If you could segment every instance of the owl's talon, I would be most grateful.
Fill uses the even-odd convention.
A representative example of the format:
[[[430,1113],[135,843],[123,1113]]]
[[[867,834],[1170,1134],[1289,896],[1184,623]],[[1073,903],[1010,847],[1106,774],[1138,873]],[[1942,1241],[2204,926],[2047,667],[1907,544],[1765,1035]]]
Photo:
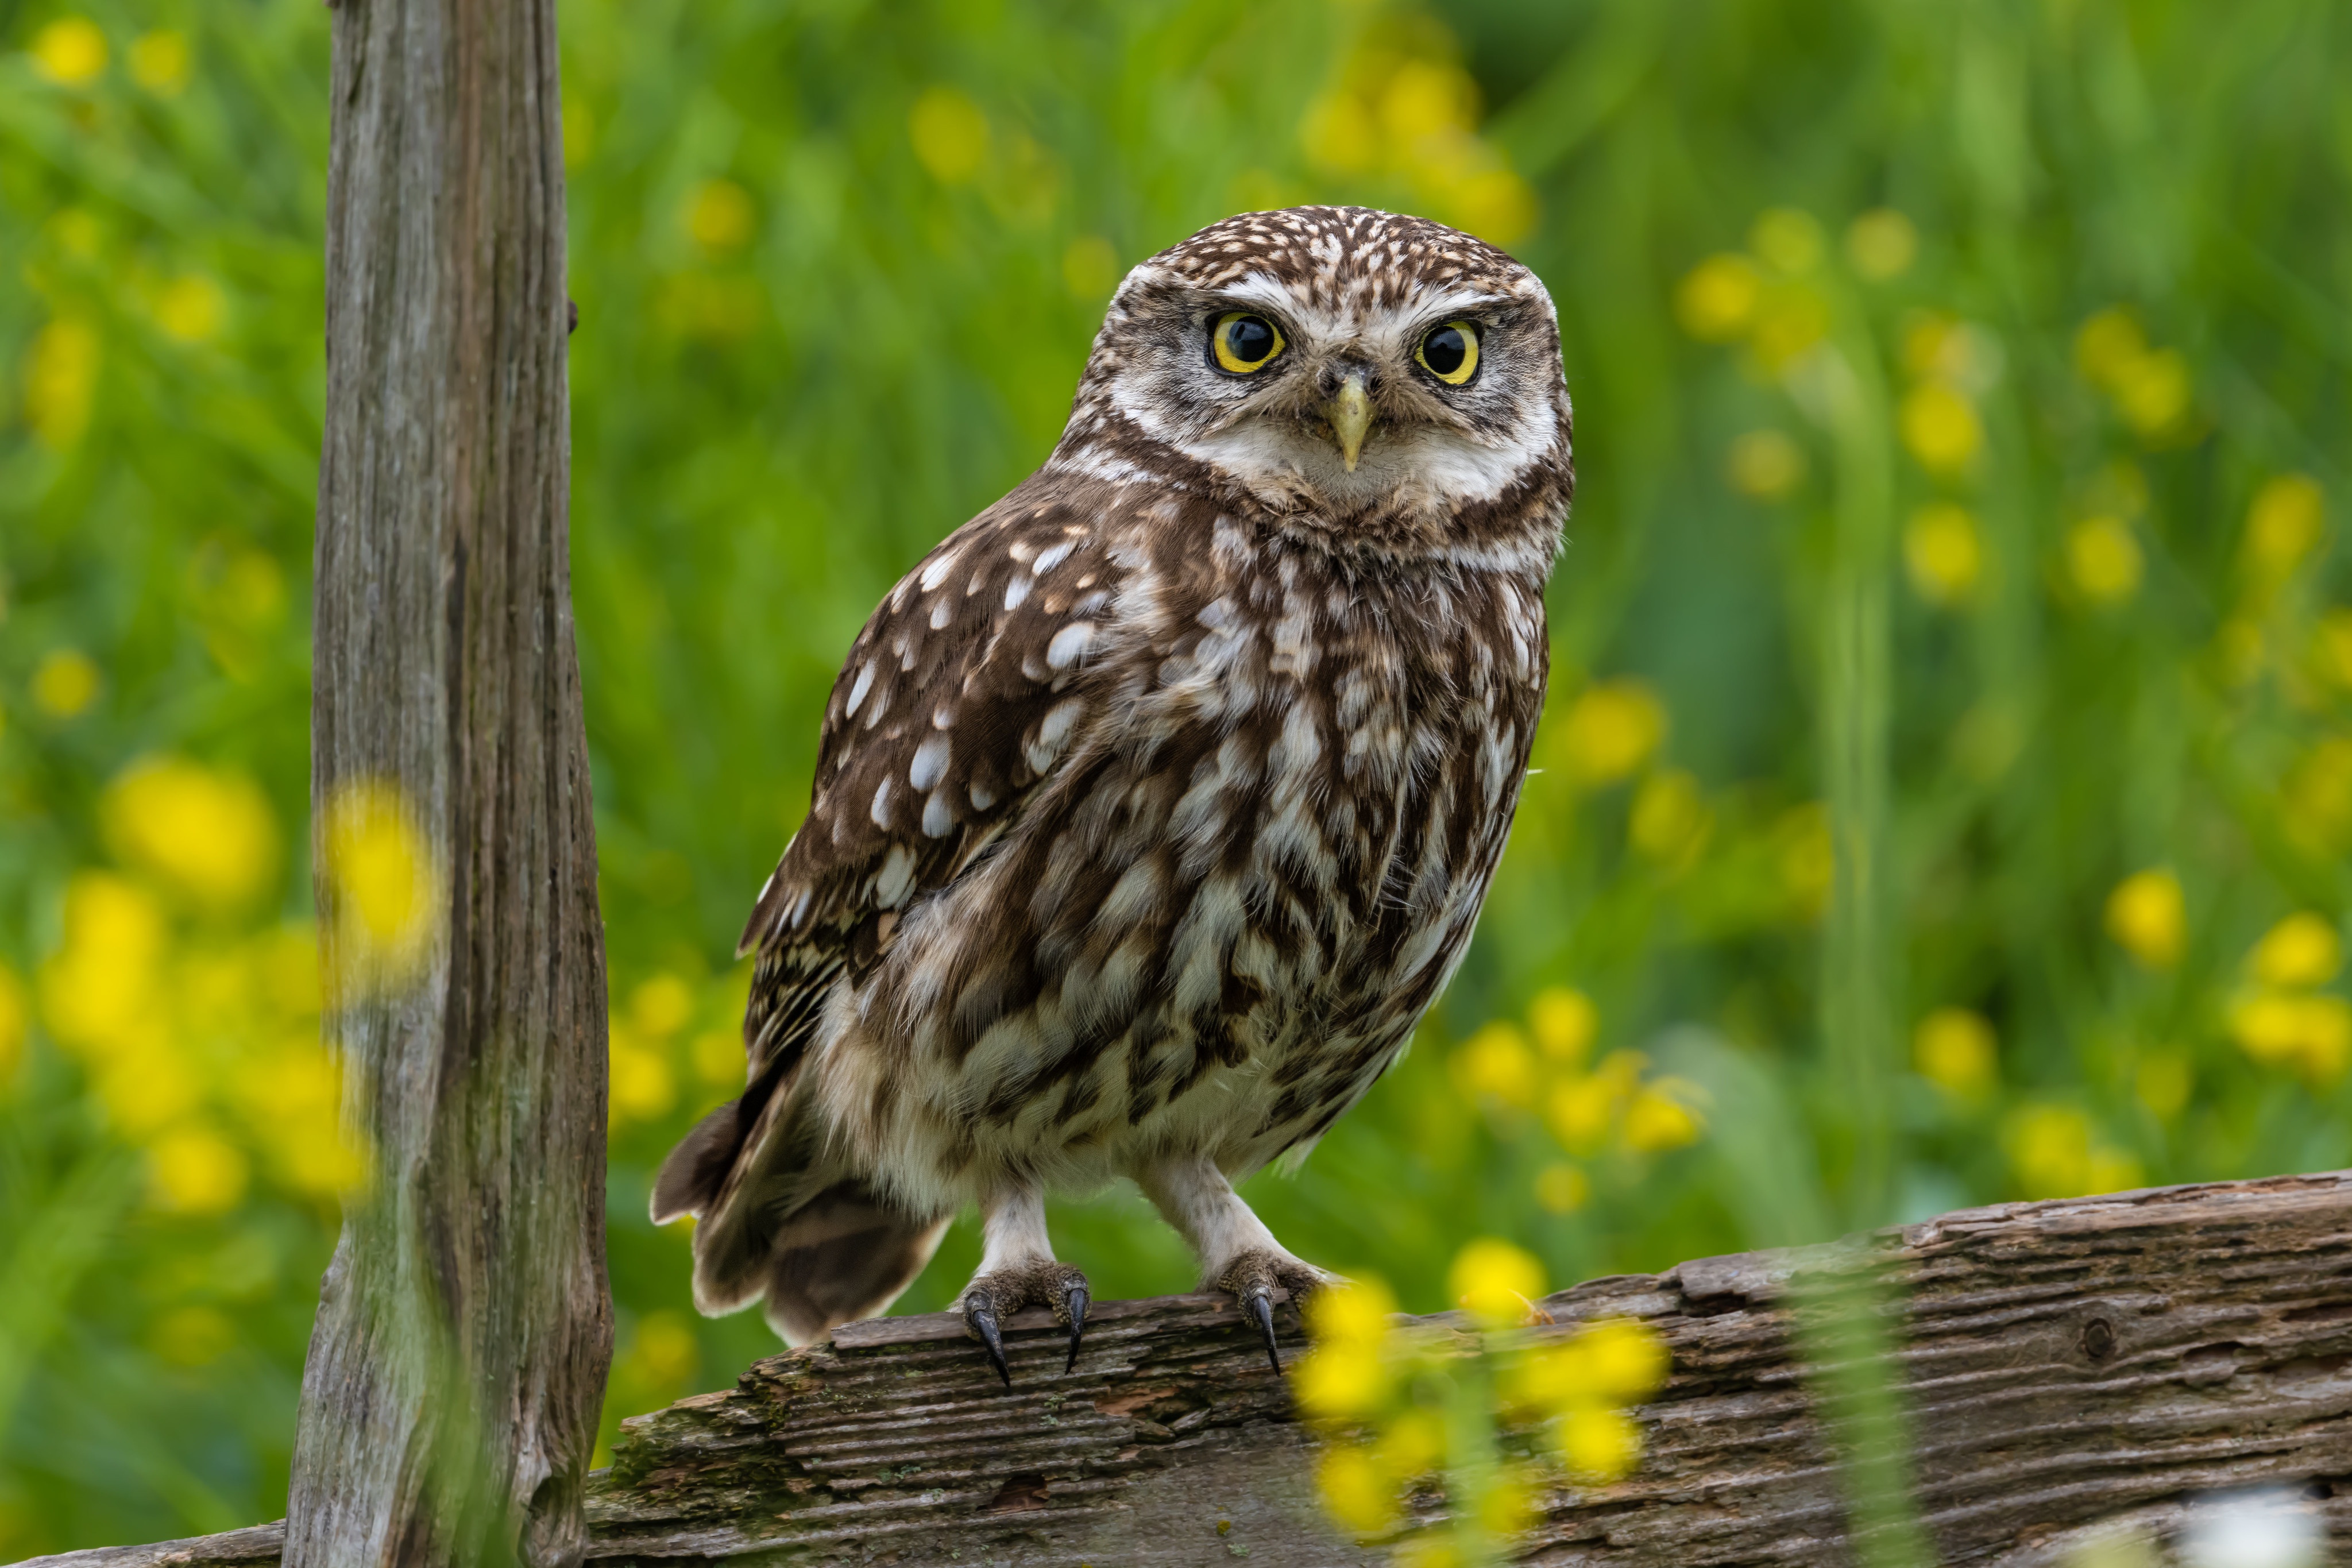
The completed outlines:
[[[1066,1373],[1074,1370],[1091,1296],[1085,1282],[1081,1277],[1066,1284],[1063,1296],[1063,1313],[1069,1327],[1069,1344]]]
[[[1240,1302],[1244,1311],[1256,1325],[1263,1339],[1273,1370],[1278,1374],[1283,1371],[1274,1321],[1270,1289],[1263,1286],[1251,1289],[1242,1295]]]
[[[1012,1385],[996,1315],[989,1300],[984,1296],[973,1295],[967,1300],[964,1310],[968,1331],[981,1341],[990,1362],[1008,1390]]]

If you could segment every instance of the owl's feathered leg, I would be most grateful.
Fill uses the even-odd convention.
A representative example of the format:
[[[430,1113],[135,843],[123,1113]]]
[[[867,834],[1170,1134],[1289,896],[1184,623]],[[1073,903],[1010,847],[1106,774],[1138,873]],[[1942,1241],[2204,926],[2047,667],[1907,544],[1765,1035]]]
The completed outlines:
[[[999,1327],[1001,1319],[1027,1305],[1046,1305],[1069,1331],[1068,1370],[1075,1365],[1090,1298],[1088,1283],[1081,1270],[1055,1260],[1046,1229],[1043,1191],[1029,1186],[1010,1186],[990,1194],[982,1203],[984,1253],[979,1268],[959,1300],[970,1333],[982,1343],[990,1362],[1009,1389],[1011,1380]]]
[[[1273,1317],[1273,1291],[1279,1286],[1297,1300],[1339,1278],[1299,1259],[1284,1249],[1233,1187],[1222,1170],[1203,1154],[1164,1159],[1136,1173],[1139,1184],[1170,1224],[1182,1235],[1202,1263],[1203,1288],[1231,1291],[1244,1313],[1258,1329],[1276,1373],[1282,1369]]]

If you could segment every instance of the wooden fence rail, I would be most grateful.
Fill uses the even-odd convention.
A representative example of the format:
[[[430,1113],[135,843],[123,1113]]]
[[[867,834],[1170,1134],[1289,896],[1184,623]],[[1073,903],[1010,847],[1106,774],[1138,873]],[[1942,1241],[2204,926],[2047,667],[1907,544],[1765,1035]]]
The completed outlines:
[[[1791,1300],[1817,1280],[1875,1280],[1912,1435],[1916,1507],[1944,1563],[2054,1566],[2095,1531],[2133,1529],[2164,1549],[2204,1493],[2275,1485],[2341,1541],[2352,1532],[2352,1171],[1969,1210],[1832,1247],[1692,1260],[1661,1274],[1592,1280],[1542,1303],[1561,1326],[1609,1313],[1646,1319],[1672,1348],[1672,1381],[1640,1415],[1647,1447],[1642,1469],[1619,1484],[1553,1494],[1525,1560],[1559,1567],[1654,1568],[1853,1562],[1837,1439],[1796,1345]],[[1323,1568],[1384,1562],[1385,1550],[1342,1540],[1322,1521],[1310,1484],[1313,1447],[1251,1333],[1222,1298],[1192,1296],[1098,1304],[1076,1370],[1062,1372],[1062,1333],[1041,1310],[1006,1325],[1014,1386],[1003,1391],[950,1314],[880,1320],[843,1328],[826,1343],[756,1363],[734,1387],[625,1422],[614,1464],[590,1479],[588,1561],[639,1568],[770,1564],[1199,1564],[1247,1559],[1252,1568]],[[275,1563],[277,1526],[223,1536],[39,1559],[40,1568]],[[1305,1342],[1287,1311],[1281,1325],[1293,1352]]]

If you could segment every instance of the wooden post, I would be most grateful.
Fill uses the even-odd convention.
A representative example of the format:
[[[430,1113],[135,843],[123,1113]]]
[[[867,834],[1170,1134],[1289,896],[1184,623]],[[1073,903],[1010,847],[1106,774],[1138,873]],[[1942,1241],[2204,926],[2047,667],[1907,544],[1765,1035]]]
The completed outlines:
[[[1839,1469],[1859,1430],[1836,1394],[1837,1370],[1806,1363],[1793,1313],[1823,1285],[1869,1280],[1885,1312],[1884,1369],[1907,1410],[1916,1513],[1940,1563],[1997,1568],[2063,1568],[2102,1537],[2136,1536],[2159,1556],[2107,1548],[2106,1562],[2161,1563],[2211,1492],[2260,1486],[2333,1535],[2336,1563],[2352,1536],[2352,1172],[1973,1209],[1827,1247],[1692,1260],[1659,1275],[1596,1279],[1540,1303],[1561,1328],[1607,1314],[1649,1321],[1671,1350],[1670,1382],[1638,1415],[1646,1451],[1635,1473],[1606,1487],[1556,1487],[1521,1552],[1547,1568],[1825,1568],[1865,1556]],[[1313,1493],[1314,1443],[1228,1299],[1197,1296],[1097,1303],[1076,1367],[1063,1372],[1064,1331],[1040,1309],[1005,1324],[1014,1387],[1003,1389],[952,1313],[873,1321],[749,1367],[737,1384],[624,1423],[614,1467],[591,1479],[587,1558],[608,1568],[960,1567],[993,1563],[1181,1568],[1246,1559],[1252,1568],[1379,1568],[1389,1552],[1335,1534]],[[195,1541],[70,1554],[26,1568],[256,1568],[277,1562],[278,1531],[267,1526]],[[1291,1354],[1305,1343],[1287,1309],[1279,1319]],[[1438,1518],[1442,1499],[1413,1499],[1418,1521]]]
[[[604,1247],[605,987],[583,715],[570,605],[563,190],[553,0],[341,0],[334,19],[326,301],[328,389],[316,549],[313,809],[321,821],[355,797],[403,814],[425,846],[426,900],[413,959],[391,970],[339,935],[332,846],[320,855],[333,1041],[346,1068],[346,1107],[373,1156],[373,1182],[349,1202],[305,1370],[283,1554],[291,1568],[578,1562],[583,1544],[580,1506],[613,1337]]]

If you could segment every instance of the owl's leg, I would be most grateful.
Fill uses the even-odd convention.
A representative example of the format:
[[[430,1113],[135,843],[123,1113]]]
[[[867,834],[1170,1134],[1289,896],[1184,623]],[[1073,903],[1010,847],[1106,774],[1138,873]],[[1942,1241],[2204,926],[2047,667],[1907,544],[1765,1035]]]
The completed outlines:
[[[1074,1367],[1090,1300],[1089,1288],[1082,1271],[1055,1260],[1046,1229],[1043,1192],[1031,1186],[1008,1186],[988,1195],[982,1202],[984,1252],[980,1267],[959,1300],[970,1334],[982,1343],[990,1362],[1008,1388],[1012,1385],[999,1327],[1002,1319],[1028,1305],[1046,1305],[1070,1331],[1067,1369]]]
[[[1287,1253],[1234,1190],[1222,1171],[1207,1156],[1191,1155],[1162,1160],[1136,1173],[1139,1184],[1170,1224],[1182,1235],[1202,1263],[1203,1287],[1232,1292],[1244,1315],[1257,1327],[1276,1372],[1280,1373],[1281,1362],[1273,1317],[1273,1291],[1279,1286],[1297,1300],[1338,1278]]]

